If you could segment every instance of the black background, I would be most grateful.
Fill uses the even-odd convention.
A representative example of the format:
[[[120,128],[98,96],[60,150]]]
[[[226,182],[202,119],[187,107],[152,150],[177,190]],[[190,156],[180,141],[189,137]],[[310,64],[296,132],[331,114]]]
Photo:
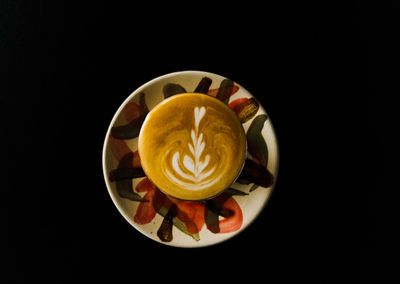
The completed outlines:
[[[2,172],[1,223],[3,270],[8,283],[28,283],[35,279],[54,283],[111,279],[129,281],[228,281],[244,277],[244,282],[259,279],[313,283],[362,282],[382,277],[376,266],[380,260],[379,235],[382,231],[378,212],[383,202],[379,194],[385,183],[386,142],[384,118],[390,117],[384,103],[391,93],[386,83],[395,78],[385,70],[390,61],[394,4],[371,5],[362,1],[347,1],[347,5],[279,1],[268,3],[245,1],[201,1],[190,4],[186,1],[134,2],[130,4],[89,2],[74,4],[69,1],[0,1],[0,80]],[[128,224],[120,215],[109,197],[102,174],[101,157],[105,133],[115,112],[126,97],[142,84],[160,75],[181,70],[199,70],[217,73],[236,81],[256,96],[266,109],[276,129],[281,153],[281,165],[276,187],[268,205],[256,221],[238,236],[218,245],[199,249],[172,248],[147,239]]]

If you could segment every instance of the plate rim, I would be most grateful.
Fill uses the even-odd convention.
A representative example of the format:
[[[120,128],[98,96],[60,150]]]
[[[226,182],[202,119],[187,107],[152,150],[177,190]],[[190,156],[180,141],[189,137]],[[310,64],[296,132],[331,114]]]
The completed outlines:
[[[274,178],[274,183],[268,189],[270,192],[264,200],[257,213],[246,224],[236,231],[225,234],[228,236],[220,240],[217,240],[210,243],[201,244],[196,242],[191,245],[163,242],[149,236],[147,231],[140,227],[133,224],[122,208],[117,199],[111,191],[106,169],[106,153],[108,146],[110,133],[113,126],[122,111],[128,102],[130,101],[144,89],[147,87],[160,80],[185,74],[207,75],[225,79],[228,78],[218,74],[206,71],[192,70],[186,70],[182,71],[172,72],[157,77],[143,84],[134,90],[120,105],[114,114],[108,126],[103,144],[102,155],[102,170],[107,190],[114,205],[118,211],[128,223],[146,237],[157,242],[167,246],[185,248],[197,248],[215,245],[231,239],[238,234],[241,233],[251,225],[259,216],[265,208],[275,189],[280,166],[280,153],[279,144],[275,129],[271,120],[267,112],[260,103],[261,107],[268,116],[270,123],[271,130],[274,136],[276,151],[276,158]],[[237,86],[252,96],[256,98],[252,93],[235,81],[234,81]]]

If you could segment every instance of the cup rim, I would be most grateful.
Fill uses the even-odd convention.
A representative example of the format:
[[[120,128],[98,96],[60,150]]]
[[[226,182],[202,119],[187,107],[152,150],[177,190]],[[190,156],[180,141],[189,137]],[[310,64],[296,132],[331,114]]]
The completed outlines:
[[[147,122],[150,114],[152,112],[158,107],[166,103],[171,100],[181,96],[190,95],[194,94],[195,95],[206,96],[219,103],[225,107],[225,109],[234,114],[233,116],[237,121],[240,126],[241,131],[244,138],[244,154],[243,159],[239,168],[238,172],[232,181],[227,187],[219,191],[214,195],[199,199],[185,199],[178,197],[166,192],[153,181],[148,175],[145,169],[142,164],[142,168],[147,178],[151,181],[153,185],[163,193],[173,198],[183,201],[196,201],[200,202],[212,199],[218,196],[228,189],[228,188],[234,184],[242,172],[247,158],[248,145],[247,144],[246,134],[243,126],[239,119],[231,108],[224,103],[218,99],[212,96],[202,93],[190,92],[186,92],[188,93],[183,93],[174,95],[163,100],[155,106],[150,110],[145,119],[140,129],[138,137],[138,147],[139,159],[140,157],[140,145],[142,130]]]

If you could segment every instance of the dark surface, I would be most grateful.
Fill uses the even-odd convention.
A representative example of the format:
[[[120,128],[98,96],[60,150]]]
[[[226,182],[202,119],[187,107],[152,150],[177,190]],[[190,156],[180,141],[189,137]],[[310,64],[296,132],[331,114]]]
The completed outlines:
[[[390,59],[391,36],[387,28],[392,25],[391,4],[381,7],[354,2],[342,7],[288,2],[280,4],[244,4],[200,2],[190,6],[185,2],[170,1],[126,6],[91,3],[74,5],[64,1],[0,1],[0,94],[3,156],[1,214],[2,256],[5,260],[1,277],[9,277],[8,283],[31,283],[33,279],[55,283],[89,280],[124,279],[129,282],[182,280],[228,281],[242,277],[311,283],[363,282],[382,276],[376,266],[379,261],[378,237],[381,232],[378,208],[383,205],[380,193],[387,158],[384,118],[391,118],[383,103],[390,93],[387,83],[395,77],[386,72],[385,65]],[[256,96],[266,109],[276,129],[281,153],[281,166],[276,188],[267,207],[251,226],[236,237],[219,245],[200,249],[176,249],[151,241],[131,227],[120,215],[109,197],[103,178],[101,163],[102,146],[107,128],[116,110],[127,96],[145,82],[163,74],[182,70],[203,70],[223,75],[239,83]]]

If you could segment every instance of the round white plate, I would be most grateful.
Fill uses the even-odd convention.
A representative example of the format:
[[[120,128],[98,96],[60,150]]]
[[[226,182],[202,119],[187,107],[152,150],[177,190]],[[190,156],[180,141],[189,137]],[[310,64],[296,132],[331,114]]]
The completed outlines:
[[[276,182],[279,157],[277,141],[271,121],[266,112],[253,95],[237,83],[217,74],[199,71],[184,71],[169,74],[156,78],[138,88],[124,101],[112,119],[106,135],[103,151],[103,172],[108,191],[115,205],[123,217],[135,228],[148,237],[163,244],[180,247],[198,247],[216,244],[232,237],[244,230],[262,211]],[[248,144],[249,148],[248,159],[241,176],[227,192],[213,200],[195,204],[169,199],[145,181],[146,178],[141,170],[137,152],[137,135],[146,113],[167,97],[176,93],[196,91],[209,94],[223,100],[235,110],[243,122],[243,126],[248,136]],[[164,202],[160,208],[159,202]]]

